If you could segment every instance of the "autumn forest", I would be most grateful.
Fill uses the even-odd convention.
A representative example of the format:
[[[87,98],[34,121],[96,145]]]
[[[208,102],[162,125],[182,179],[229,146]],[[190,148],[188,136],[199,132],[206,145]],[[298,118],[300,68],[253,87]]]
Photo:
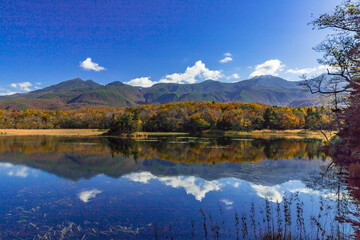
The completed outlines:
[[[314,130],[325,129],[327,130],[335,128],[334,119],[334,115],[330,108],[322,107],[279,107],[263,105],[253,103],[249,104],[244,103],[185,102],[181,103],[174,103],[159,105],[144,105],[130,108],[110,109],[96,109],[70,110],[66,111],[58,110],[0,110],[0,128],[5,129],[13,128],[18,129],[105,129],[113,128],[121,122],[127,121],[127,125],[131,125],[131,129],[124,132],[144,131],[147,132],[197,132],[205,130],[246,131],[264,129],[277,129],[281,130],[290,129],[309,129]]]

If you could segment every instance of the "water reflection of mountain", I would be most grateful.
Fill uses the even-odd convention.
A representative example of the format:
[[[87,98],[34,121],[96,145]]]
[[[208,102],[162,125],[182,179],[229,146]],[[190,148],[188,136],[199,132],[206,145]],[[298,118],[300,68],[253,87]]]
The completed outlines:
[[[158,176],[197,176],[209,180],[231,177],[242,179],[261,184],[279,184],[289,180],[298,178],[309,170],[312,170],[323,164],[326,158],[319,149],[320,142],[315,140],[300,140],[228,139],[171,138],[151,139],[147,141],[126,141],[119,139],[95,138],[67,138],[45,137],[2,137],[0,141],[0,161],[39,169],[68,179],[77,180],[84,178],[90,178],[99,174],[103,174],[116,178],[135,172],[146,171]]]

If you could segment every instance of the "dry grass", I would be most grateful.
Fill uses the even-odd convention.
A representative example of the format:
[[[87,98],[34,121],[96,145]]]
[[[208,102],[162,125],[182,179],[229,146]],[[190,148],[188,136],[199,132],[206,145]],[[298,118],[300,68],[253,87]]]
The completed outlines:
[[[248,136],[266,138],[266,137],[299,138],[314,138],[325,139],[324,133],[329,139],[337,133],[334,131],[324,131],[323,133],[319,131],[311,131],[300,129],[298,130],[256,130],[247,132],[245,131],[206,131],[204,135],[225,136]],[[98,136],[102,134],[107,132],[107,130],[99,129],[0,129],[0,135],[23,136],[40,136],[38,135],[47,136]],[[147,132],[141,134],[151,136],[161,136],[184,135],[188,135],[188,133],[168,132]]]
[[[189,133],[179,132],[147,132],[145,133],[149,135],[147,136],[177,136],[182,135],[180,136],[189,135]]]
[[[108,130],[90,129],[0,129],[0,135],[22,136],[40,136],[38,135],[47,136],[97,136],[102,134],[106,132]]]
[[[1,135],[12,136],[97,136],[102,135],[102,134],[107,132],[109,130],[99,129],[0,129],[0,137]],[[184,135],[188,135],[188,133],[170,132],[140,132],[142,133],[137,133],[137,135],[141,135],[142,137],[146,136],[163,136]],[[135,136],[136,139],[139,136]]]
[[[218,134],[226,136],[248,136],[266,138],[266,137],[270,138],[274,137],[289,138],[316,138],[326,140],[326,137],[329,139],[337,133],[336,131],[313,131],[301,129],[289,130],[270,130],[266,129],[266,130],[243,131],[226,131],[221,133],[221,132],[216,131],[212,132],[212,131],[206,133],[211,135],[213,134],[218,135]],[[326,136],[325,138],[324,133]]]

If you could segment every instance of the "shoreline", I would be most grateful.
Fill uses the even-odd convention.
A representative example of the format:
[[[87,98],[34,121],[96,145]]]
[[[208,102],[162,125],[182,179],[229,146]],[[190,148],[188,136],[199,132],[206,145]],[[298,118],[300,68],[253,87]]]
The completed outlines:
[[[266,137],[282,137],[309,138],[316,138],[325,139],[324,135],[319,131],[313,131],[301,129],[289,130],[255,130],[247,132],[245,131],[221,131],[217,130],[211,131],[206,131],[201,134],[204,136],[219,136],[230,137],[243,136]],[[108,131],[107,130],[101,129],[0,129],[0,136],[70,136],[100,136]],[[190,135],[189,133],[173,132],[140,132],[149,136],[183,136]],[[337,133],[334,131],[323,131],[329,139]]]
[[[3,136],[70,136],[68,137],[75,136],[102,136],[102,134],[107,133],[108,129],[0,129],[0,137]],[[174,132],[140,132],[140,134],[145,134],[148,136],[172,136],[189,135],[188,133]],[[115,137],[109,135],[106,137]]]
[[[323,133],[320,131],[300,129],[284,130],[276,130],[262,129],[264,130],[242,131],[212,131],[206,132],[204,133],[210,136],[213,135],[221,135],[226,137],[247,136],[266,138],[266,137],[271,138],[277,137],[292,138],[316,138],[324,140],[326,140],[326,137],[329,139],[334,136],[335,136],[337,132],[336,131],[324,130]],[[324,133],[326,136],[325,138]]]
[[[0,129],[0,136],[99,136],[104,133],[108,131],[107,130],[97,129]]]

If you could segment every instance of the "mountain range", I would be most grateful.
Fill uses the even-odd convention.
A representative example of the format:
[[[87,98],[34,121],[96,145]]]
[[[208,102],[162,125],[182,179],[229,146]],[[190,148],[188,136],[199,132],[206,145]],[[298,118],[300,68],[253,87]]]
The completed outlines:
[[[85,108],[122,107],[127,107],[145,104],[163,104],[173,102],[195,101],[234,102],[258,103],[270,105],[283,106],[308,106],[319,105],[321,101],[318,97],[303,91],[296,81],[290,81],[277,77],[269,75],[265,75],[233,83],[227,83],[211,80],[207,80],[199,83],[191,84],[159,83],[147,88],[136,87],[128,85],[118,81],[103,85],[90,80],[84,80],[77,78],[31,92],[14,94],[14,95],[0,97],[0,109],[33,109],[62,110]]]

